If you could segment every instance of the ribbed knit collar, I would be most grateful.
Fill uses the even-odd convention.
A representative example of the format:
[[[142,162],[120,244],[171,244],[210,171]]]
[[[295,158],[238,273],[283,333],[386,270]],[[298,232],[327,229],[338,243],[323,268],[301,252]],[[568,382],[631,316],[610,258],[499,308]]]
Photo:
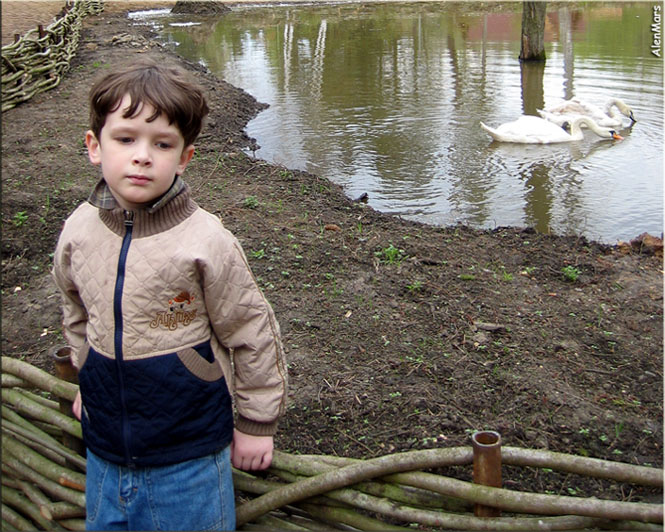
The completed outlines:
[[[119,235],[124,235],[126,230],[126,220],[132,219],[133,225],[133,238],[147,237],[167,230],[177,225],[193,214],[197,207],[190,195],[190,187],[177,175],[171,188],[163,195],[149,208],[132,211],[126,211],[120,207],[103,179],[96,185],[88,200],[93,205],[98,207],[100,219],[110,230]]]
[[[88,199],[91,204],[101,209],[111,210],[119,207],[117,201],[113,195],[105,180],[101,178],[93,190]],[[176,175],[170,188],[149,207],[147,209],[150,213],[154,212],[185,190],[186,185],[180,176]]]

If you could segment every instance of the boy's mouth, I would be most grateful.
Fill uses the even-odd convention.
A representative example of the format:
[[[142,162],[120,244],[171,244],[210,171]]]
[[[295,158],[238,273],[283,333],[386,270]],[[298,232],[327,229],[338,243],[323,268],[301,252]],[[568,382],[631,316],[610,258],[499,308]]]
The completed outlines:
[[[141,175],[131,175],[127,177],[132,183],[137,184],[145,184],[151,181],[148,177]]]

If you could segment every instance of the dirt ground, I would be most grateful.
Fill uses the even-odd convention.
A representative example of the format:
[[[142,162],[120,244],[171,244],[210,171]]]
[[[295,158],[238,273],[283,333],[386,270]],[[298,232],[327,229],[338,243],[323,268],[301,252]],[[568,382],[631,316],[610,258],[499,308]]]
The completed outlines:
[[[385,215],[346,197],[342,189],[325,178],[255,160],[240,150],[252,144],[243,127],[265,107],[251,96],[178,57],[151,40],[148,28],[130,26],[120,9],[109,9],[102,15],[85,19],[79,52],[60,86],[2,114],[2,353],[50,369],[49,350],[63,344],[59,300],[49,275],[52,253],[62,222],[87,196],[99,173],[88,161],[82,139],[87,126],[86,95],[92,80],[112,64],[145,53],[178,62],[192,71],[208,92],[212,112],[186,176],[200,205],[217,214],[241,240],[255,274],[280,320],[290,371],[290,404],[275,443],[279,449],[290,452],[372,457],[398,451],[470,444],[469,433],[480,428],[500,431],[504,445],[551,450],[617,461],[663,467],[663,304],[662,257],[639,247],[600,245],[580,237],[541,235],[528,228],[498,228],[490,232],[461,226],[437,228]],[[504,485],[520,489],[634,500],[660,500],[660,492],[554,473],[504,468]],[[458,479],[470,476],[468,469],[455,472]]]

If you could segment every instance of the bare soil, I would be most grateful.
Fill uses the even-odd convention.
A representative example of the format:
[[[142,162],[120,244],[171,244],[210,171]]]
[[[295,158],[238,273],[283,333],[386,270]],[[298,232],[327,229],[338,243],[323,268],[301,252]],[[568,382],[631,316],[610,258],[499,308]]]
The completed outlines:
[[[180,63],[192,72],[208,91],[212,112],[186,176],[200,205],[217,214],[242,242],[256,276],[279,317],[290,368],[290,404],[276,441],[279,449],[290,452],[370,457],[412,449],[470,444],[469,434],[478,428],[500,431],[504,445],[544,449],[662,468],[663,443],[663,303],[662,258],[636,246],[606,246],[574,236],[541,235],[528,228],[502,227],[489,231],[460,226],[433,227],[382,214],[346,197],[343,190],[323,177],[272,165],[244,153],[252,144],[243,127],[266,106],[245,93],[157,45],[146,28],[130,26],[120,9],[85,19],[79,51],[60,86],[2,114],[2,353],[51,370],[50,350],[63,344],[59,297],[50,278],[51,255],[64,219],[86,198],[99,173],[88,161],[82,138],[87,127],[86,94],[94,78],[111,65],[143,53]],[[661,492],[564,475],[505,468],[504,484],[520,489],[634,500],[660,500]],[[456,471],[462,479],[471,472]]]

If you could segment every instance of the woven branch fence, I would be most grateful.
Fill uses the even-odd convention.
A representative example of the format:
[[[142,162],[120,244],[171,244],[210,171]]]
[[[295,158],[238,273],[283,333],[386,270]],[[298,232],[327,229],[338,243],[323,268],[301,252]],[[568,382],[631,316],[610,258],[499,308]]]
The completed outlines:
[[[2,47],[2,113],[40,93],[55,87],[59,84],[63,76],[69,69],[72,59],[78,48],[82,19],[89,14],[100,14],[103,9],[103,0],[75,0],[64,3],[63,15],[45,28],[41,25],[37,28],[30,30],[13,43]]]
[[[291,455],[277,451],[267,475],[258,476],[234,470],[238,527],[242,530],[407,530],[419,529],[499,530],[580,530],[585,529],[662,530],[663,505],[521,492],[469,482],[428,472],[438,467],[475,465],[474,450],[471,446],[405,452],[368,459],[351,459],[320,455]],[[71,415],[71,404],[78,391],[73,370],[62,371],[61,357],[56,357],[56,377],[28,363],[2,356],[2,530],[85,530],[85,463],[81,440],[81,426]],[[507,465],[549,469],[636,485],[662,488],[663,472],[659,469],[566,454],[503,446],[500,462]],[[496,509],[501,516],[477,517],[478,507]]]

